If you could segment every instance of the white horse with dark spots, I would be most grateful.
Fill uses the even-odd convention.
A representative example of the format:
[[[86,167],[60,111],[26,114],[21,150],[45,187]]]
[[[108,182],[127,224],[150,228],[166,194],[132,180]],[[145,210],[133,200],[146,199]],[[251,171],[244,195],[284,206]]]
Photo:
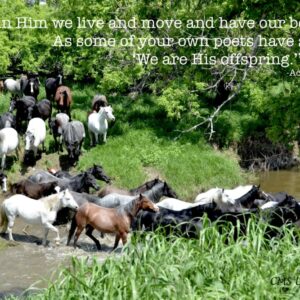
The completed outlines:
[[[16,150],[18,146],[19,142],[18,134],[16,130],[12,128],[4,128],[0,130],[0,155],[2,158],[1,167],[2,171],[5,167],[6,158],[7,154],[8,154]]]
[[[58,235],[55,239],[56,244],[60,243],[59,230],[52,225],[56,218],[57,212],[62,208],[67,207],[76,210],[78,209],[78,205],[68,190],[63,191],[43,198],[39,200],[35,200],[23,195],[19,194],[14,195],[4,201],[0,209],[0,214],[1,218],[0,225],[3,229],[2,233],[8,232],[9,236],[9,240],[13,241],[12,229],[14,225],[15,219],[18,216],[22,218],[27,224],[38,224],[43,226],[45,230],[44,234],[43,243],[45,247],[49,230],[53,231]]]
[[[104,144],[106,141],[108,126],[108,121],[114,121],[115,119],[114,115],[113,114],[113,110],[111,106],[107,106],[105,107],[101,107],[99,111],[100,112],[94,112],[89,115],[88,120],[88,128],[90,136],[91,146],[98,144],[98,138],[99,134],[103,135],[103,140]],[[94,135],[95,142],[93,142],[93,137]]]
[[[29,121],[29,122],[25,135],[25,157],[28,155],[29,151],[33,150],[34,154],[34,158],[36,158],[38,147],[41,143],[43,146],[43,151],[44,149],[44,143],[46,136],[46,126],[44,121],[40,118],[34,118]]]

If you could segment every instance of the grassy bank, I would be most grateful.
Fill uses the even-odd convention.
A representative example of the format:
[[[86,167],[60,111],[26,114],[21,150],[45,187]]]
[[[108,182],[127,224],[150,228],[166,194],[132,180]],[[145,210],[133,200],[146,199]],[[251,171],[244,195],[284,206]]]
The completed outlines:
[[[126,247],[122,256],[117,258],[112,256],[101,265],[96,261],[87,261],[74,259],[71,267],[62,271],[58,279],[46,290],[42,294],[33,296],[29,299],[190,299],[284,299],[299,298],[299,254],[300,248],[295,239],[296,233],[286,228],[284,230],[284,238],[279,240],[265,240],[264,235],[265,225],[254,222],[248,226],[247,237],[240,236],[235,242],[232,237],[232,229],[227,230],[228,235],[220,234],[215,226],[208,226],[202,231],[198,240],[188,240],[180,238],[165,239],[162,235],[149,233],[144,237],[132,238],[132,243]]]

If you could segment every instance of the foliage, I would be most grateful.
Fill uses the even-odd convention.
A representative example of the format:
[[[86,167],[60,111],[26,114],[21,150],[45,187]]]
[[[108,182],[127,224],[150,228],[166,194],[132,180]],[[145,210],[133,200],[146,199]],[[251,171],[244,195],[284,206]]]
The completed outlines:
[[[75,26],[63,30],[53,29],[51,19],[71,19],[75,25],[78,17],[89,19],[101,18],[107,23],[111,18],[128,21],[135,18],[138,24],[142,19],[179,19],[185,22],[190,19],[206,19],[213,17],[217,20],[221,16],[225,19],[253,19],[257,22],[261,19],[286,19],[290,16],[299,19],[298,1],[259,1],[248,0],[241,3],[235,0],[225,1],[163,1],[159,0],[151,1],[96,1],[58,0],[48,1],[46,6],[28,6],[24,0],[16,0],[7,5],[7,1],[0,2],[0,19],[15,20],[16,16],[23,16],[35,19],[45,19],[49,25],[49,29],[0,29],[0,74],[15,74],[26,71],[37,72],[47,75],[61,69],[65,75],[78,81],[85,80],[94,81],[103,93],[125,94],[132,91],[144,91],[158,98],[155,104],[163,109],[170,120],[177,120],[179,129],[184,129],[191,125],[199,123],[213,112],[218,91],[217,86],[211,88],[223,73],[225,83],[232,82],[234,70],[223,72],[223,66],[210,67],[193,65],[164,65],[160,63],[156,65],[141,65],[132,55],[141,52],[138,48],[122,46],[114,47],[75,47],[76,39],[94,37],[114,38],[118,41],[125,37],[135,36],[135,38],[192,37],[201,36],[202,28],[171,28],[166,30],[131,28],[110,29],[106,26],[101,29],[79,29]],[[286,68],[265,65],[260,67],[255,66],[249,69],[247,78],[237,99],[220,118],[219,123],[223,120],[227,124],[221,133],[220,126],[216,124],[219,136],[215,138],[215,142],[220,140],[220,145],[227,145],[241,140],[252,127],[246,128],[242,116],[239,123],[237,115],[248,115],[247,119],[258,120],[265,119],[259,125],[261,131],[265,132],[273,140],[286,143],[298,137],[299,106],[297,102],[299,98],[299,88],[297,77],[288,76],[291,70],[296,68],[298,58],[294,54],[298,49],[296,44],[294,47],[262,47],[257,50],[257,55],[290,55],[291,65]],[[235,53],[251,54],[251,47],[232,46],[215,49],[198,47],[180,47],[175,44],[171,47],[145,47],[142,52],[150,53],[159,57],[176,55],[190,57],[192,53],[200,52],[218,57]],[[256,37],[259,33],[266,37],[298,37],[299,29],[290,28],[287,23],[283,28],[258,30],[242,29],[222,30],[217,28],[205,29],[205,37]],[[73,43],[72,47],[53,47],[53,42],[58,35],[62,39],[71,38]],[[240,82],[242,74],[239,70],[234,79],[235,83]],[[282,108],[287,108],[286,116],[282,117]],[[224,132],[226,137],[225,142],[220,139]],[[241,111],[241,103],[245,105]],[[232,122],[232,114],[236,121]],[[182,120],[188,121],[186,125]]]
[[[293,299],[299,298],[299,290],[297,286],[299,282],[299,246],[296,241],[298,234],[295,230],[287,227],[282,230],[283,237],[269,240],[263,236],[267,226],[262,222],[257,224],[255,220],[251,220],[247,228],[247,236],[241,235],[234,241],[233,227],[223,228],[221,235],[216,225],[211,226],[207,223],[200,233],[200,238],[193,240],[173,237],[167,238],[157,232],[141,236],[137,233],[123,251],[121,257],[111,257],[101,264],[95,259],[91,261],[73,259],[72,266],[62,271],[59,279],[39,295],[33,295],[28,299],[79,299],[201,299]]]

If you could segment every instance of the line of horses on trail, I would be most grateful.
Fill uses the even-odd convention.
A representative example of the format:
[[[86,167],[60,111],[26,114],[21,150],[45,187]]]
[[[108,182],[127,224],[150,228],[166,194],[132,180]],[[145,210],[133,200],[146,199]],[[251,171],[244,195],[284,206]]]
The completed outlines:
[[[63,85],[63,77],[60,73],[55,77],[47,78],[45,82],[45,90],[47,99],[37,100],[40,90],[40,82],[37,74],[29,74],[23,75],[17,80],[9,78],[2,82],[4,92],[9,92],[11,96],[9,111],[0,115],[0,155],[2,159],[1,165],[2,171],[5,167],[7,154],[17,150],[20,140],[18,134],[22,135],[25,134],[25,154],[23,160],[25,164],[35,163],[39,145],[43,144],[43,151],[45,151],[44,144],[46,136],[46,121],[48,120],[49,133],[53,135],[54,139],[55,147],[58,152],[63,151],[63,145],[65,145],[71,163],[74,164],[78,161],[83,143],[86,136],[84,125],[81,121],[71,119],[71,105],[73,101],[71,89],[67,86]],[[99,142],[99,135],[103,135],[103,142],[106,142],[109,121],[115,121],[112,108],[104,95],[96,94],[91,102],[91,112],[88,117],[87,124],[92,147]],[[55,103],[57,110],[56,115],[52,117],[52,108]],[[16,111],[15,115],[12,113]]]
[[[130,190],[121,189],[111,185],[111,179],[99,164],[94,166],[73,176],[65,171],[58,171],[51,169],[47,171],[39,170],[26,179],[10,185],[11,195],[5,199],[0,209],[2,233],[8,233],[8,239],[13,240],[12,231],[15,219],[18,215],[27,223],[39,224],[44,227],[45,231],[42,244],[46,245],[48,230],[56,231],[55,243],[59,244],[60,238],[57,225],[71,223],[67,241],[68,246],[73,239],[74,248],[81,244],[78,241],[83,230],[94,243],[97,249],[101,251],[101,243],[93,234],[94,230],[104,233],[112,233],[116,235],[113,250],[118,246],[120,238],[124,246],[127,241],[129,232],[142,230],[146,232],[158,230],[167,235],[171,234],[188,238],[197,238],[204,226],[204,215],[212,223],[216,224],[220,230],[229,224],[234,227],[234,237],[247,233],[248,220],[262,221],[266,226],[265,236],[269,238],[279,235],[281,227],[297,223],[300,218],[300,205],[296,199],[284,193],[270,194],[260,190],[258,186],[253,185],[239,186],[233,189],[214,188],[197,195],[194,202],[188,202],[178,199],[177,194],[167,182],[156,178]],[[109,183],[99,191],[99,186],[96,179]],[[0,181],[6,185],[6,176],[0,172]],[[91,188],[99,192],[97,194],[89,194]]]

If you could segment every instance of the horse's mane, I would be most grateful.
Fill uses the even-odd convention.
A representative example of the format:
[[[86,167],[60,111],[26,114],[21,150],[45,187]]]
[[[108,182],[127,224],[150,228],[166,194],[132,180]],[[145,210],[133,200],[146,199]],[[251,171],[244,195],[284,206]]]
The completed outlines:
[[[139,199],[140,196],[138,194],[137,196],[132,199],[132,200],[125,204],[121,205],[116,208],[118,212],[118,213],[123,214],[124,212],[129,214],[133,211],[132,210],[136,203]]]
[[[59,193],[55,193],[57,194],[53,194],[42,198],[38,201],[42,201],[47,209],[50,211],[54,209],[53,208],[57,207],[58,203],[60,202],[59,197]]]

